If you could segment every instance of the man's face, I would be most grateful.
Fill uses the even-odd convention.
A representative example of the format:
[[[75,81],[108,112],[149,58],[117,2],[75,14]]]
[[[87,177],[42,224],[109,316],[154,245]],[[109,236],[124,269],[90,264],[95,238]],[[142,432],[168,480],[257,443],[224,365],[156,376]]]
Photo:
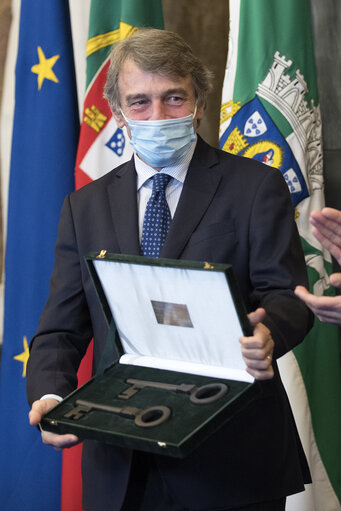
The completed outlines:
[[[119,86],[121,105],[122,111],[127,118],[133,120],[158,120],[184,117],[194,113],[196,102],[191,76],[181,77],[172,79],[153,73],[141,70],[132,60],[128,59],[123,65],[122,69],[119,76]],[[203,117],[204,107],[197,107],[196,114],[194,120],[194,128],[196,131],[197,125],[197,120]],[[120,128],[126,125],[129,137],[130,135],[129,128],[121,115],[114,115],[117,123]]]

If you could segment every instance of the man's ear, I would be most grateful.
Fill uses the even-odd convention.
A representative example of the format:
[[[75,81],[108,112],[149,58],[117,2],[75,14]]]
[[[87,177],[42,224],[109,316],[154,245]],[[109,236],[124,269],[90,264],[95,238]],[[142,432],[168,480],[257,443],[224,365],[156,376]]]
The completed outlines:
[[[117,125],[120,128],[124,128],[122,127],[126,126],[126,123],[121,113],[121,112],[112,111],[114,117]]]
[[[201,107],[197,107],[196,113],[195,117],[194,128],[196,131],[198,129],[200,125],[200,121],[201,121],[204,115],[205,108],[206,106],[204,105],[199,106]]]
[[[205,109],[206,107],[207,106],[203,104],[203,105],[197,107],[196,115],[196,119],[200,121],[203,118]]]
[[[115,119],[117,126],[122,129],[125,127],[127,131],[129,138],[131,138],[131,134],[130,129],[128,125],[121,112],[119,110],[119,112],[112,110],[113,116]]]

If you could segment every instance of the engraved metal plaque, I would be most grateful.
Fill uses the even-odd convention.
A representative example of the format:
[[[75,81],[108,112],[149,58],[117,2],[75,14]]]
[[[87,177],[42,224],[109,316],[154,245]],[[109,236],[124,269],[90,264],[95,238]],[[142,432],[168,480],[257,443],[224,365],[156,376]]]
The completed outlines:
[[[187,306],[184,304],[180,304],[151,300],[152,305],[158,324],[169,325],[187,327],[193,328],[193,326],[189,313]]]

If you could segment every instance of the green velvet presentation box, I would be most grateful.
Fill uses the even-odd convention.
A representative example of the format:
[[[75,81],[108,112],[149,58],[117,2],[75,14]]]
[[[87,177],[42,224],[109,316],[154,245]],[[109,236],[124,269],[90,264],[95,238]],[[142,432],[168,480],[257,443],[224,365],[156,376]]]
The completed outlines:
[[[250,403],[258,393],[258,386],[246,371],[238,338],[253,333],[230,265],[118,255],[102,251],[85,258],[106,318],[109,332],[104,353],[113,353],[113,342],[121,356],[116,362],[102,369],[91,380],[68,396],[44,417],[41,424],[43,429],[58,433],[73,433],[81,439],[95,439],[105,443],[177,457],[184,457]]]

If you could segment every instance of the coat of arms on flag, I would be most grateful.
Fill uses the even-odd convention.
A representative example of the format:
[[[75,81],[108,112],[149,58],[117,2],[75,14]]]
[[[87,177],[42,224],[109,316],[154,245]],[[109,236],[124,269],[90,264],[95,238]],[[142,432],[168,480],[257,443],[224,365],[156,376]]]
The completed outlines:
[[[322,187],[322,153],[319,140],[321,120],[319,108],[313,105],[309,108],[305,100],[307,85],[302,74],[297,69],[293,78],[285,72],[294,64],[276,51],[272,65],[264,78],[263,82],[259,83],[254,98],[243,105],[229,101],[222,105],[220,140],[220,147],[225,151],[258,160],[268,165],[278,168],[282,173],[288,185],[292,200],[295,206],[310,195],[308,183],[311,181],[307,175],[305,160],[306,156],[304,152],[307,148],[308,154],[314,160],[309,168],[309,173],[315,175],[315,183]],[[274,116],[269,114],[274,109],[284,118],[282,122],[287,122],[291,127],[291,132],[287,137],[280,131],[278,123],[274,123]]]

